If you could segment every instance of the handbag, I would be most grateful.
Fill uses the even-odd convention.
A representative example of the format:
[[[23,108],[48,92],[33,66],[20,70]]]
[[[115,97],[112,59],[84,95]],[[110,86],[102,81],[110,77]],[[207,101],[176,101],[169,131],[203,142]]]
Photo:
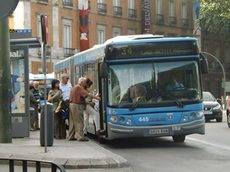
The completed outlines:
[[[61,111],[62,105],[62,101],[60,101],[55,111],[55,113],[59,113]]]

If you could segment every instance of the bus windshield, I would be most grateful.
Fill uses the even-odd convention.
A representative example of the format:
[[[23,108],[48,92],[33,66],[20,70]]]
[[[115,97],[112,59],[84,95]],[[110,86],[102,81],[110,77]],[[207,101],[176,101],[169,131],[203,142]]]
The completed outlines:
[[[162,103],[180,102],[187,101],[191,101],[200,100],[201,96],[201,91],[199,79],[198,66],[197,62],[193,61],[183,61],[179,62],[150,63],[134,64],[109,65],[108,90],[109,106],[127,107],[135,105],[138,107],[155,104]]]

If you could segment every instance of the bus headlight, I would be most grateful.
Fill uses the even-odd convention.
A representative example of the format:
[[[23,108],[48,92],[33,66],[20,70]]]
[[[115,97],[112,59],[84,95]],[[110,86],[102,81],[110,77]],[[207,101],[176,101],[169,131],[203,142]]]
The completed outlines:
[[[200,112],[196,112],[196,117],[199,119],[203,117],[204,115],[203,111],[198,111]]]
[[[197,111],[199,112],[186,113],[185,112],[182,116],[181,122],[188,122],[198,119],[202,118],[204,116],[203,111]]]
[[[188,122],[189,120],[189,114],[184,114],[182,117],[181,122]]]
[[[131,125],[132,123],[130,118],[128,118],[126,122],[127,125]]]
[[[118,120],[117,116],[112,116],[111,115],[110,120],[112,123],[117,123]]]

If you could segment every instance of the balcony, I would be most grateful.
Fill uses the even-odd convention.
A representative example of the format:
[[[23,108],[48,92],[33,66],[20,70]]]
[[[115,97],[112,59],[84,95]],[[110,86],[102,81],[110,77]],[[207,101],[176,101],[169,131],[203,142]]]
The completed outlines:
[[[170,27],[171,26],[176,26],[177,25],[177,21],[176,17],[169,17],[168,22]]]
[[[160,14],[157,14],[157,17],[156,24],[160,25],[164,25],[164,15]]]
[[[71,48],[63,48],[64,56],[65,57],[69,57],[75,54],[75,49]]]
[[[189,20],[187,19],[181,19],[181,27],[186,28],[190,27],[189,26]]]
[[[138,18],[137,17],[137,10],[135,9],[128,9],[128,17],[132,19]]]
[[[72,0],[63,0],[63,6],[66,7],[73,7],[73,3]]]
[[[114,6],[113,8],[113,12],[114,16],[120,17],[121,15],[122,17],[122,7],[118,6]]]
[[[107,12],[107,5],[104,3],[97,3],[98,13],[101,14],[106,14]]]

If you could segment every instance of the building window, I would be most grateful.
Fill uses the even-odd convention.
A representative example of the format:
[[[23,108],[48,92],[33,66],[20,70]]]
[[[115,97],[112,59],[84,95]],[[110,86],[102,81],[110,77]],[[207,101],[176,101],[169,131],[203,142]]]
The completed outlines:
[[[136,33],[137,32],[133,29],[128,29],[127,31],[128,35],[135,35]]]
[[[72,0],[63,0],[63,6],[66,6],[73,7],[73,3]]]
[[[41,22],[41,15],[37,15],[37,37],[41,38],[42,36]]]
[[[105,41],[105,26],[101,25],[98,25],[97,28],[97,43],[99,44],[103,44]]]
[[[121,28],[119,27],[113,27],[113,37],[115,37],[121,35]]]
[[[107,11],[107,5],[105,4],[105,0],[97,0],[97,6],[99,15],[100,14],[105,14]]]
[[[113,0],[113,6],[117,6],[120,7],[121,5],[120,0]]]
[[[135,8],[135,0],[128,0],[128,17],[131,18],[136,18],[137,16],[137,12]]]
[[[72,47],[72,20],[67,19],[63,19],[63,42],[64,56],[69,56],[73,54],[74,54]]]
[[[169,15],[170,17],[174,17],[175,15],[174,8],[175,10],[174,4],[174,0],[169,0]]]
[[[188,11],[187,2],[184,0],[182,2],[182,4],[181,15],[183,19],[186,19],[188,16]]]
[[[157,14],[163,15],[162,14],[162,0],[157,0],[156,3],[156,10]]]
[[[128,8],[131,9],[135,9],[135,0],[128,0]]]
[[[113,7],[114,11],[112,12],[114,12],[114,16],[121,16],[122,14],[122,9],[121,5],[120,0],[113,0]]]

